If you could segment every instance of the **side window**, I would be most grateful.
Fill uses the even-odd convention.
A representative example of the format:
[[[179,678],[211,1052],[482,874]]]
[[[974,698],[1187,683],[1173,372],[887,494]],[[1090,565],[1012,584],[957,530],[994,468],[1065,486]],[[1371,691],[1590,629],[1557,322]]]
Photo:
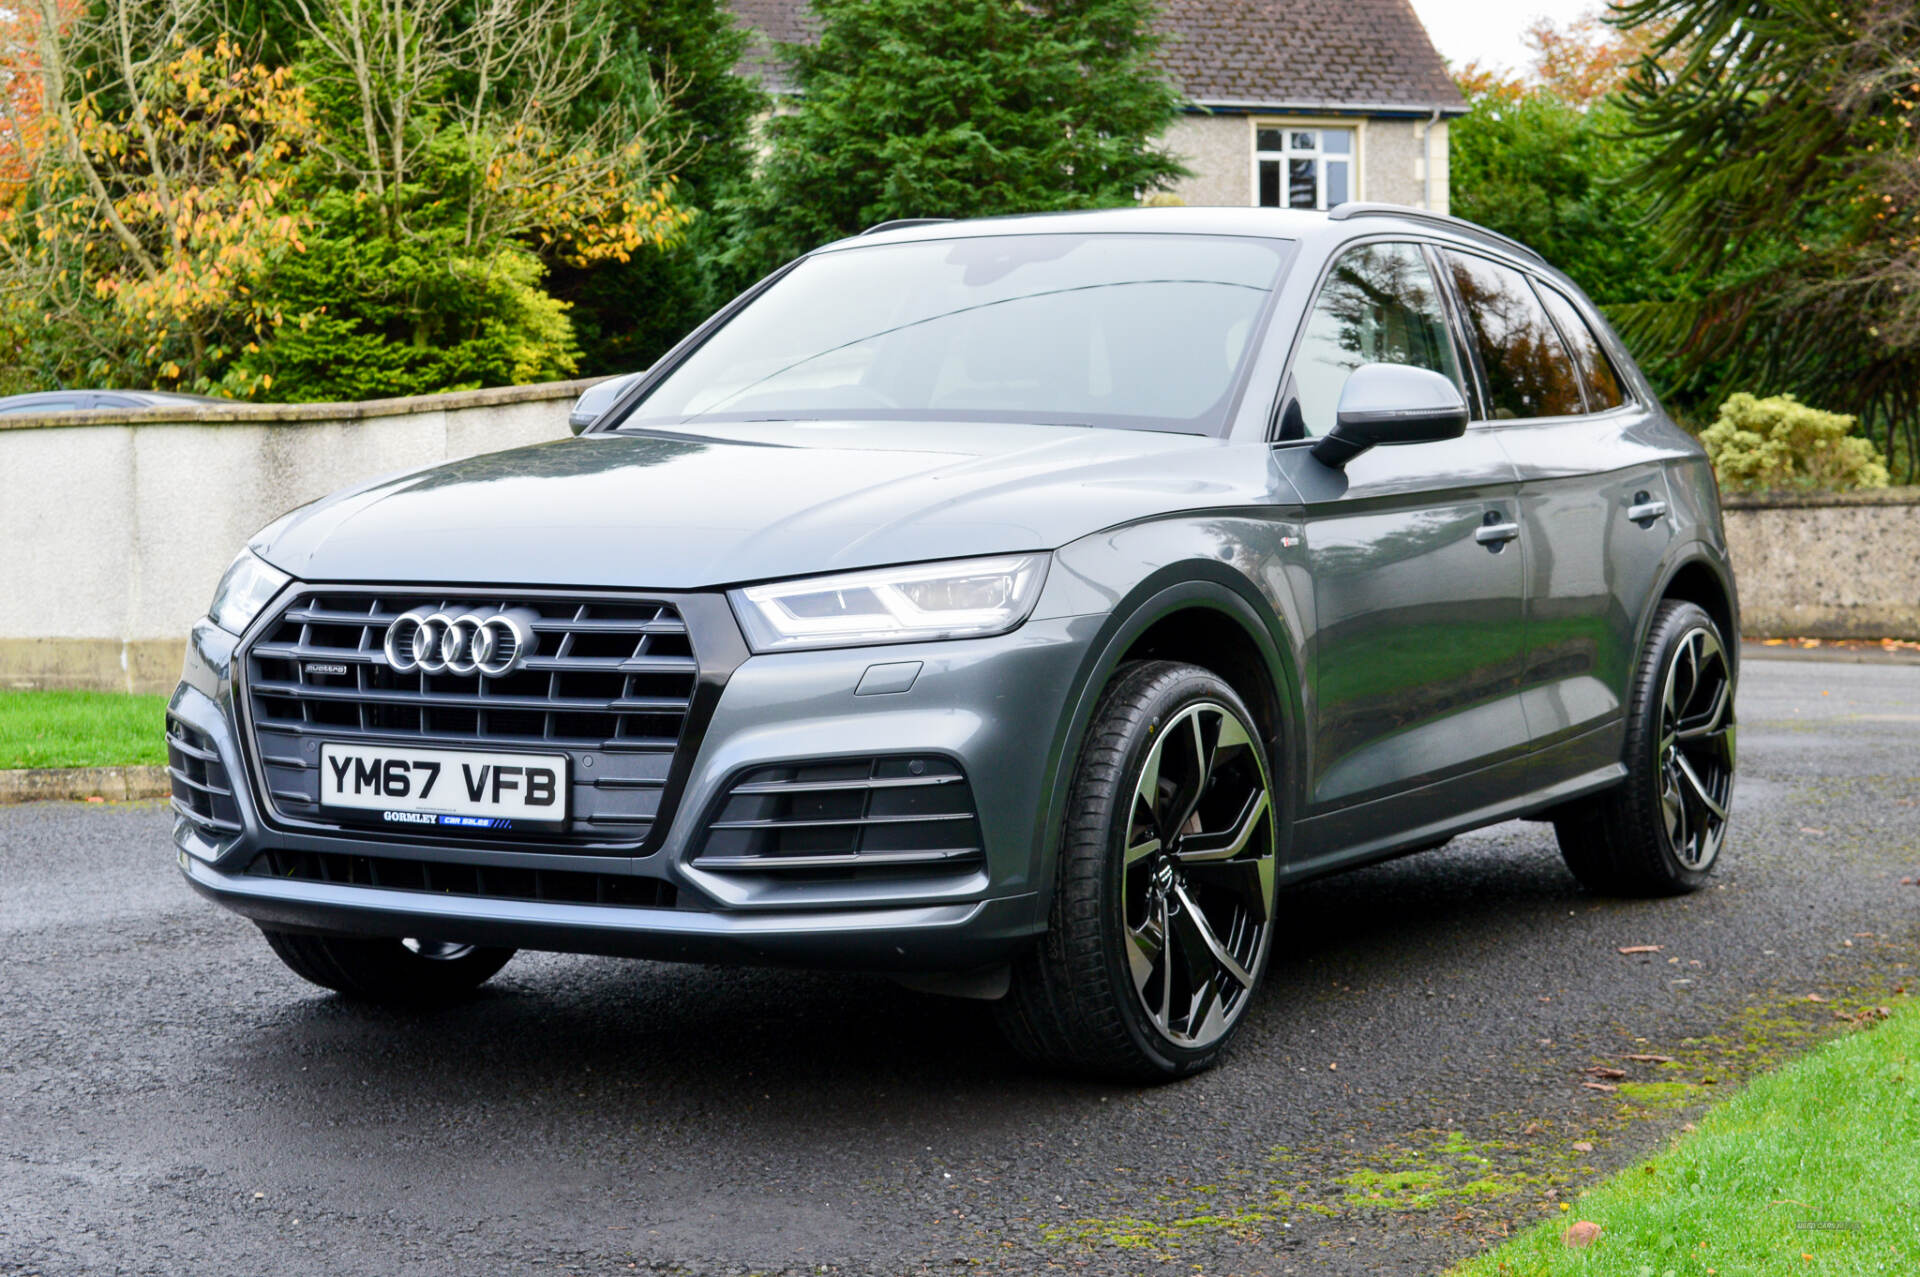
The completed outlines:
[[[1585,409],[1579,377],[1552,324],[1524,274],[1484,258],[1450,252],[1445,255],[1485,372],[1489,411],[1496,420],[1581,414]]]
[[[1292,370],[1294,393],[1283,425],[1282,438],[1319,437],[1332,430],[1343,385],[1354,370],[1366,363],[1404,364],[1438,371],[1460,385],[1459,367],[1434,279],[1421,248],[1411,243],[1369,244],[1348,250],[1336,261],[1307,320]]]
[[[1541,284],[1538,291],[1569,345],[1580,371],[1590,411],[1599,412],[1620,406],[1625,400],[1618,377],[1605,350],[1576,306],[1556,289]]]

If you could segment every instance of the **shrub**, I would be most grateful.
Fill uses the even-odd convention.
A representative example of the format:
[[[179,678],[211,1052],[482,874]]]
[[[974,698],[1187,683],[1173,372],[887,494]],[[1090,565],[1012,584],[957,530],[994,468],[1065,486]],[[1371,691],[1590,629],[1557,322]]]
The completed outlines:
[[[1838,490],[1885,487],[1890,480],[1885,458],[1870,440],[1855,435],[1856,417],[1823,411],[1801,403],[1791,394],[1761,399],[1745,392],[1734,394],[1721,406],[1717,420],[1700,435],[1722,489],[1740,491],[1791,489]]]

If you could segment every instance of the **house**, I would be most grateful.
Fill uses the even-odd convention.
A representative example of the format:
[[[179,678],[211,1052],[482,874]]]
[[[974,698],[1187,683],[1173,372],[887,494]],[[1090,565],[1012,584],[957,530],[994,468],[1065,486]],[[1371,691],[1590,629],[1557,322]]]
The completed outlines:
[[[1448,121],[1468,109],[1408,0],[1164,0],[1162,63],[1188,99],[1187,113],[1169,130],[1166,141],[1194,173],[1173,189],[1186,204],[1326,208],[1352,200],[1390,202],[1448,212]],[[769,51],[772,42],[804,42],[809,36],[808,0],[729,0],[738,19],[764,37],[743,67],[776,93],[792,89],[785,71]]]

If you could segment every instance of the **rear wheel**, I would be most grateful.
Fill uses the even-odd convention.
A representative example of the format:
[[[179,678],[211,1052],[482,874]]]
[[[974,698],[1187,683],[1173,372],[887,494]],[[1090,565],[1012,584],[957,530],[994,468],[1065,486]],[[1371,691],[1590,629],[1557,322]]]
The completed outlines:
[[[393,1005],[430,1005],[454,1000],[470,992],[495,974],[513,957],[515,950],[411,939],[359,938],[302,934],[261,928],[269,945],[289,968],[308,981],[357,1000]]]
[[[1723,637],[1709,614],[1694,604],[1668,600],[1658,609],[1633,687],[1626,748],[1627,781],[1610,792],[1566,809],[1556,820],[1556,831],[1565,862],[1582,884],[1600,893],[1634,896],[1674,895],[1700,889],[1720,857],[1727,834],[1735,765],[1734,685],[1732,663]]]
[[[1270,946],[1276,877],[1276,809],[1265,754],[1252,717],[1232,688],[1208,671],[1189,665],[1150,661],[1122,669],[1101,700],[1075,775],[1047,936],[1015,966],[1012,988],[997,1012],[1010,1042],[1029,1059],[1051,1066],[1139,1080],[1160,1080],[1210,1067],[1239,1026],[1264,970]]]

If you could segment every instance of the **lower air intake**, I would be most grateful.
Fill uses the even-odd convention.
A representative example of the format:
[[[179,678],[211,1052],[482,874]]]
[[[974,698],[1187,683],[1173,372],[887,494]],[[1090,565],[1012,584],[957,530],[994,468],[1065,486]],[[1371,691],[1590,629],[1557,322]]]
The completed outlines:
[[[984,859],[981,831],[967,777],[951,759],[931,756],[895,756],[803,763],[754,769],[736,777],[716,817],[708,825],[693,867],[714,872],[805,873],[869,870],[957,869],[977,867]]]
[[[247,870],[248,875],[323,884],[421,892],[489,899],[646,908],[673,908],[675,888],[662,880],[585,872],[462,864],[328,852],[268,850],[256,857]]]

